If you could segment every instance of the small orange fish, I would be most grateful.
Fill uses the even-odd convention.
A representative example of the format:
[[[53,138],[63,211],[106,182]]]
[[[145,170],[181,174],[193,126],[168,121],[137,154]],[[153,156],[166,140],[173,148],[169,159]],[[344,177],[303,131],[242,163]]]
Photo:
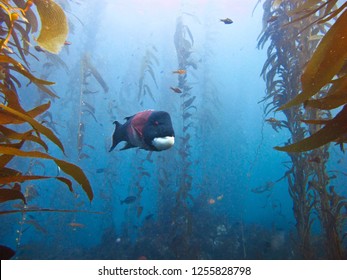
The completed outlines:
[[[182,90],[180,88],[176,87],[170,87],[170,89],[174,91],[176,93],[182,93]]]
[[[213,205],[211,204],[215,204],[216,200],[215,202],[215,199],[211,198],[208,200],[208,204]]]
[[[176,70],[171,73],[176,74],[182,75],[186,74],[186,70],[182,69],[178,69],[180,70]]]
[[[70,226],[74,228],[83,228],[86,226],[80,223],[70,222],[72,223],[67,224]]]
[[[264,120],[270,123],[280,123],[280,121],[272,117]]]

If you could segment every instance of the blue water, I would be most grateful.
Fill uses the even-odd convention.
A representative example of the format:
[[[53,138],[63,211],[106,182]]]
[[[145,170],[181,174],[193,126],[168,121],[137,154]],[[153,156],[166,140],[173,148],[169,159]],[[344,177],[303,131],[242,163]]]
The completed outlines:
[[[28,200],[28,205],[42,208],[72,210],[77,212],[34,212],[1,216],[0,242],[16,250],[15,259],[296,259],[301,257],[295,249],[296,226],[286,180],[279,181],[270,192],[258,194],[251,190],[281,178],[287,169],[284,163],[290,161],[288,156],[272,148],[282,144],[290,137],[288,131],[282,130],[278,133],[264,122],[263,104],[258,102],[265,96],[265,83],[259,75],[266,58],[266,50],[256,49],[257,38],[262,28],[262,8],[260,4],[253,12],[257,0],[208,0],[180,1],[140,0],[118,1],[87,1],[63,1],[70,23],[69,45],[64,47],[59,56],[69,68],[55,67],[49,73],[42,65],[48,59],[45,53],[37,53],[39,62],[32,59],[31,68],[37,75],[46,74],[48,79],[57,83],[52,87],[59,97],[53,100],[50,109],[55,124],[54,131],[64,144],[66,156],[52,144],[49,150],[50,154],[77,164],[84,170],[93,188],[94,197],[91,203],[79,185],[74,185],[75,192],[71,193],[65,185],[55,180],[25,182],[22,187],[35,190]],[[172,149],[151,153],[137,149],[119,151],[120,145],[109,154],[115,119],[123,123],[123,118],[147,109],[163,110],[170,113],[177,140]],[[188,27],[193,38],[191,61],[195,64],[187,67],[186,85],[190,87],[189,94],[196,97],[190,118],[183,122],[182,97],[169,89],[178,86],[178,75],[171,72],[180,68],[174,43],[174,34],[179,20]],[[22,159],[12,163],[19,169],[41,175],[64,175],[52,162],[46,160],[29,167],[30,161]],[[83,66],[81,62],[86,54],[109,88],[106,93],[93,76],[86,76],[88,84],[83,84]],[[33,85],[19,89],[27,108],[31,108],[41,96]],[[330,169],[341,169],[347,158],[336,147],[332,147]],[[147,94],[138,96],[141,79],[151,90],[155,101]],[[82,151],[78,152],[78,131],[79,123],[84,125]],[[93,114],[82,112],[81,100],[93,106],[95,110]],[[137,196],[135,203],[123,204],[119,202],[129,196]],[[335,184],[346,196],[346,191],[342,189],[343,177],[338,177]],[[182,194],[182,178],[189,178],[186,193]],[[1,205],[2,209],[13,209],[16,201]],[[228,26],[219,20],[228,17],[234,21]],[[189,134],[189,146],[183,146],[183,138]],[[149,71],[144,71],[150,64],[156,81]],[[316,223],[314,229],[318,235],[322,231]],[[188,122],[192,123],[186,131],[182,129]],[[82,94],[88,88],[94,94]],[[274,116],[281,120],[281,112]]]

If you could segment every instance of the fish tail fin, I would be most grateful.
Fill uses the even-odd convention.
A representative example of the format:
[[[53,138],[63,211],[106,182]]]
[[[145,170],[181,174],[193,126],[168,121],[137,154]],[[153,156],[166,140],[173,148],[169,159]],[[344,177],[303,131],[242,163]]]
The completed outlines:
[[[116,147],[118,143],[124,140],[124,133],[122,127],[122,126],[118,121],[114,121],[113,124],[115,124],[115,129],[112,138],[112,145],[109,151],[110,152]]]

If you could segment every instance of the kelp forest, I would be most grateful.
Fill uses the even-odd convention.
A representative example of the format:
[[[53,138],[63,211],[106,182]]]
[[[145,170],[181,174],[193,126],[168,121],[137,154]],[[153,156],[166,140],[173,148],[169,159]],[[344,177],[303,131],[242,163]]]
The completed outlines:
[[[160,1],[156,0],[141,1],[41,0],[0,0],[0,259],[122,259],[126,260],[185,259],[347,259],[346,127],[347,119],[347,2],[335,0]],[[161,136],[158,131],[148,145],[147,136],[162,125],[162,120],[151,121],[156,112],[168,112],[174,133]]]

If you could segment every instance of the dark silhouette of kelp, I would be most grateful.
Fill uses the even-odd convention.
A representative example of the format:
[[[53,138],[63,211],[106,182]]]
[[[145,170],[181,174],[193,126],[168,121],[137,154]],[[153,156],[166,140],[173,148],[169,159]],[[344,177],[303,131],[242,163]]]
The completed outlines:
[[[78,159],[81,160],[85,158],[90,158],[87,152],[82,150],[86,147],[91,150],[95,150],[95,147],[87,143],[85,143],[84,138],[86,126],[87,126],[85,116],[90,115],[94,121],[98,123],[98,121],[95,115],[96,111],[93,100],[95,94],[99,93],[98,89],[94,87],[94,80],[103,89],[104,93],[107,93],[109,89],[105,81],[102,76],[96,68],[91,62],[90,55],[86,53],[83,56],[81,60],[80,78],[79,99],[78,125],[77,132],[77,141]]]
[[[180,96],[181,100],[181,106],[182,129],[180,142],[178,150],[179,161],[178,189],[176,193],[176,204],[173,217],[174,221],[174,228],[172,228],[172,248],[177,259],[187,258],[191,258],[193,242],[192,244],[193,224],[192,211],[190,205],[194,199],[190,192],[192,188],[192,183],[193,179],[191,169],[192,162],[191,157],[191,134],[193,118],[192,120],[193,113],[196,111],[196,106],[193,105],[196,98],[192,93],[192,89],[187,78],[187,72],[192,70],[197,67],[191,56],[194,39],[192,34],[188,26],[184,22],[182,16],[177,19],[174,37],[174,42],[176,50],[178,63],[178,69],[184,70],[186,74],[178,75],[178,83],[177,87],[181,90]]]
[[[266,41],[270,42],[267,52],[268,56],[261,73],[267,84],[266,96],[263,101],[267,102],[265,109],[266,114],[276,110],[283,110],[286,121],[278,121],[292,134],[286,147],[276,147],[276,149],[288,152],[292,163],[285,175],[288,179],[289,193],[293,201],[293,210],[296,221],[298,250],[304,259],[317,258],[312,243],[312,234],[313,214],[317,213],[325,234],[325,242],[319,246],[325,246],[326,258],[339,259],[346,257],[342,247],[342,226],[345,220],[342,210],[346,200],[341,196],[337,195],[330,183],[330,178],[327,173],[326,166],[329,156],[327,143],[339,139],[343,130],[340,119],[345,115],[344,110],[327,123],[319,120],[332,117],[329,112],[319,110],[313,106],[308,106],[312,101],[307,99],[318,92],[320,96],[326,96],[328,91],[321,87],[333,77],[325,75],[335,63],[339,64],[339,70],[344,64],[340,62],[343,57],[336,58],[329,64],[324,56],[327,49],[322,52],[322,44],[330,37],[328,46],[336,45],[337,36],[330,36],[333,28],[328,21],[341,12],[341,8],[335,7],[336,1],[316,1],[312,2],[298,1],[281,1],[280,5],[276,6],[269,0],[264,3],[263,30],[257,46],[262,48]],[[294,106],[308,100],[304,108]],[[318,43],[318,34],[324,35],[322,40]],[[340,73],[332,69],[333,76]],[[318,70],[324,64],[326,68]],[[273,127],[274,121],[268,121]],[[317,65],[317,58],[322,64]],[[319,121],[302,121],[306,119]],[[309,132],[309,137],[305,138]]]

